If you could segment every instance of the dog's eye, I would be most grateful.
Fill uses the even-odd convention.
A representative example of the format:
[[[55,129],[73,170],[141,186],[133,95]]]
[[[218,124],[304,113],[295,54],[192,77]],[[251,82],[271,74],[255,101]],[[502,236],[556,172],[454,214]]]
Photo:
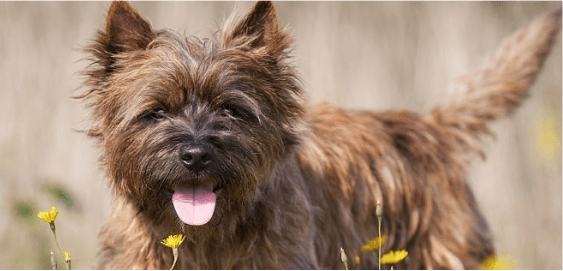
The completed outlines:
[[[244,119],[246,118],[248,114],[243,110],[232,106],[225,106],[223,107],[224,111],[222,112],[227,115],[235,118]]]
[[[225,115],[235,117],[240,117],[240,115],[233,107],[229,106],[224,106],[223,108],[223,112],[221,112]]]
[[[257,118],[254,114],[250,112],[245,109],[233,106],[230,106],[226,105],[228,106],[223,106],[223,114],[224,114],[233,118],[250,122],[258,122]]]
[[[155,121],[160,121],[164,119],[165,118],[166,110],[162,109],[158,109],[156,110],[152,110],[142,115],[142,118]]]

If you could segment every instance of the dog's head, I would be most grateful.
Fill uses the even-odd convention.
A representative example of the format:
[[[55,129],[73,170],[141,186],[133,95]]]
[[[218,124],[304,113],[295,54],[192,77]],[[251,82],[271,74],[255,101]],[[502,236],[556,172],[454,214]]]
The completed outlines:
[[[294,70],[287,63],[290,37],[278,27],[274,5],[269,2],[258,2],[242,20],[230,23],[207,39],[185,37],[167,29],[156,30],[126,2],[113,2],[109,10],[105,29],[97,33],[94,44],[86,49],[94,62],[85,72],[88,90],[83,96],[90,101],[94,123],[89,134],[98,139],[103,150],[102,160],[116,194],[125,197],[138,206],[141,213],[160,223],[169,223],[198,225],[218,223],[222,217],[240,209],[243,202],[248,201],[264,179],[268,177],[275,162],[285,158],[295,148],[305,127],[303,103]]]

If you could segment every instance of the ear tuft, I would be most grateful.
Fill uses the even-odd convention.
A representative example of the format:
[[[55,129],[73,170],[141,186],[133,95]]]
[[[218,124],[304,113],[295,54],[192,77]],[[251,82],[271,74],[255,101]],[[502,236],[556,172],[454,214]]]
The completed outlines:
[[[255,37],[250,45],[253,48],[266,47],[271,54],[278,55],[290,45],[288,39],[284,33],[278,29],[278,21],[275,8],[272,2],[268,1],[258,1],[252,8],[246,16],[228,31],[224,33],[223,40],[226,44],[232,45],[232,43],[237,44],[236,40],[240,38],[244,39],[250,37]]]
[[[107,16],[105,38],[105,48],[109,53],[114,54],[126,51],[145,49],[148,45],[156,36],[150,23],[142,18],[127,2],[121,1],[114,1],[111,5]]]

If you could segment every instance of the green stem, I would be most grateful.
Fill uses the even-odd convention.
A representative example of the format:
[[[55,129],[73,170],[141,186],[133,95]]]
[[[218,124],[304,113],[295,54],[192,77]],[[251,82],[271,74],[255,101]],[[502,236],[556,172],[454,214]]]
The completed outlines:
[[[178,248],[172,248],[173,252],[174,260],[171,268],[170,269],[170,270],[174,269],[174,267],[177,261],[178,257]]]
[[[378,224],[379,240],[379,251],[378,249],[379,255],[379,270],[381,270],[381,252],[382,248],[381,239],[381,220],[382,220],[380,216],[378,216]]]
[[[52,250],[50,253],[50,257],[52,270],[57,270],[57,264],[55,258],[54,253]]]
[[[65,268],[66,266],[67,270],[70,270],[70,264],[65,261],[64,255],[61,250],[56,237],[56,234],[54,222],[50,224],[51,229],[54,237],[55,243],[57,247],[59,254],[65,263]]]
[[[341,259],[345,267],[345,270],[349,270],[348,268],[347,261],[347,257],[343,249],[344,248],[340,248],[341,254]]]

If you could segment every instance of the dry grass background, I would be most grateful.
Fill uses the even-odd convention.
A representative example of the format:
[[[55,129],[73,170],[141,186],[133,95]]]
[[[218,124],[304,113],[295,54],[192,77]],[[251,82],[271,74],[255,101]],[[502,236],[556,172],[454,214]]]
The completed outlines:
[[[103,25],[109,2],[0,2],[0,208],[2,215],[0,222],[0,269],[49,268],[48,251],[55,248],[48,226],[36,218],[36,212],[56,205],[60,212],[56,224],[61,247],[71,252],[75,269],[94,268],[97,246],[96,235],[109,212],[110,200],[103,174],[96,165],[99,152],[80,130],[88,127],[87,110],[82,102],[70,98],[80,91],[81,77],[76,73],[87,64],[78,48],[84,46]],[[381,110],[393,108],[407,108],[423,113],[446,99],[448,83],[477,67],[505,37],[540,14],[561,7],[561,2],[513,2],[509,3],[465,2],[281,2],[276,4],[281,24],[293,29],[296,40],[294,55],[310,102],[328,101],[344,107]],[[562,269],[562,208],[561,111],[562,51],[561,34],[543,71],[531,91],[532,95],[511,118],[496,122],[492,127],[497,136],[496,140],[489,140],[487,161],[475,161],[469,180],[481,207],[492,228],[498,253],[512,255],[523,269]],[[236,5],[240,16],[251,6],[251,2],[138,2],[133,5],[158,28],[166,27],[205,37],[229,15]]]

